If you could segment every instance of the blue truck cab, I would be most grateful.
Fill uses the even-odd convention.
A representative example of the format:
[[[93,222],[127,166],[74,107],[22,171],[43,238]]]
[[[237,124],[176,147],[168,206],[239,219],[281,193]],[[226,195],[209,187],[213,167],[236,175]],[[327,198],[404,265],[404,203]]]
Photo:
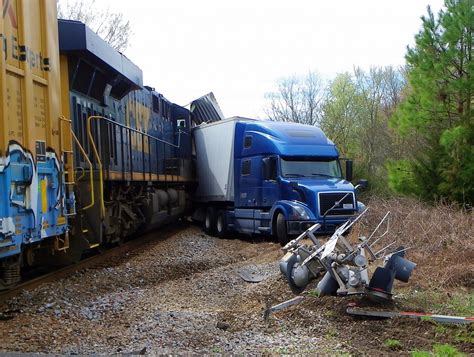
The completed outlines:
[[[351,182],[352,162],[346,164],[346,177],[343,176],[338,150],[332,141],[328,139],[320,129],[314,126],[291,123],[256,120],[236,117],[196,128],[194,132],[199,187],[197,191],[197,200],[201,205],[201,214],[206,232],[224,236],[229,230],[244,233],[270,234],[278,238],[281,244],[286,244],[292,236],[300,234],[315,223],[322,223],[320,233],[329,233],[334,231],[336,227],[355,215],[364,207],[357,199],[357,193]],[[228,182],[224,187],[224,195],[212,195],[220,182],[209,183],[209,179],[225,176],[228,171]],[[229,170],[226,170],[226,162],[229,156]],[[213,167],[216,160],[222,164]]]

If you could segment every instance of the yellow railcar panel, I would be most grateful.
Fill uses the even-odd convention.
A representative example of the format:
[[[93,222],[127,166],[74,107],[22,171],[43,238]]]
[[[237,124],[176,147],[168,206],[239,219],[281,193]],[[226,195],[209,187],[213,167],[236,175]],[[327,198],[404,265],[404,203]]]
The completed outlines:
[[[0,19],[0,46],[3,52],[0,58],[0,153],[4,152],[11,141],[15,141],[34,154],[37,141],[45,142],[46,146],[54,149],[58,155],[61,150],[59,146],[59,116],[63,113],[61,106],[59,50],[56,6],[56,2],[52,0],[2,0],[3,15]]]
[[[33,107],[34,129],[34,136],[36,141],[46,141],[47,135],[46,106],[46,102],[47,88],[40,84],[34,82],[33,101]]]
[[[24,128],[23,119],[23,94],[21,82],[21,77],[7,72],[6,79],[6,98],[7,114],[6,123],[8,127],[7,135],[9,140],[13,140],[19,143],[23,143],[23,132]]]
[[[27,5],[24,9],[25,18],[27,19],[28,23],[29,36],[28,43],[21,53],[26,57],[27,66],[32,70],[32,74],[45,79],[47,73],[43,69],[44,54],[46,51],[45,40],[44,36],[45,32],[42,27],[44,19],[43,9],[39,1],[33,1],[27,1]],[[50,27],[50,24],[46,25]]]
[[[70,112],[70,94],[69,90],[68,59],[66,55],[60,55],[60,69],[61,91],[61,104],[64,115],[69,118]]]

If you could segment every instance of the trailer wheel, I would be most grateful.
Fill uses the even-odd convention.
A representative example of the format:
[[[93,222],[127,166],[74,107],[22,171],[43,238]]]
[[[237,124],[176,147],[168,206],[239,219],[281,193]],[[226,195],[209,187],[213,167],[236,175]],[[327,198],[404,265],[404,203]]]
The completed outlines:
[[[284,216],[283,213],[278,213],[276,221],[276,234],[279,242],[281,246],[285,246],[289,241],[288,235],[287,232],[286,221]]]
[[[218,237],[220,238],[224,238],[227,234],[228,231],[227,220],[226,212],[223,210],[219,210],[217,214],[216,223],[216,232]]]
[[[216,228],[216,213],[214,208],[212,207],[208,207],[206,211],[206,213],[204,223],[204,230],[207,234],[211,235],[215,232]]]

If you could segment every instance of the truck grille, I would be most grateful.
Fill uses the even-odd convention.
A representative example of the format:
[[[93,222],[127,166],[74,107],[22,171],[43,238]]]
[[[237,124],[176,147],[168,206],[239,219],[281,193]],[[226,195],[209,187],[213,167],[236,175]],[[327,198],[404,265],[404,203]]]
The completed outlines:
[[[339,205],[327,213],[326,217],[332,216],[336,216],[353,215],[356,209],[354,195],[351,191]],[[319,205],[320,215],[323,216],[336,202],[341,200],[348,192],[334,192],[329,193],[319,193]]]

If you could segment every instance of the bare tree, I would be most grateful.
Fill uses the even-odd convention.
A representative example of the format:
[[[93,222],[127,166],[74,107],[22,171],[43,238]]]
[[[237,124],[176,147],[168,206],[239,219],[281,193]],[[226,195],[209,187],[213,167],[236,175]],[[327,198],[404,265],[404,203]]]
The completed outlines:
[[[277,91],[268,93],[265,96],[268,102],[265,112],[271,120],[279,121],[292,122],[313,125],[318,124],[321,118],[325,87],[324,84],[317,74],[313,72],[309,72],[305,77],[292,76],[283,78],[278,81],[278,87]]]
[[[109,7],[103,9],[97,5],[96,0],[58,0],[58,17],[64,19],[68,19],[80,21],[84,23],[100,36],[114,48],[119,51],[124,51],[128,46],[131,33],[131,29],[130,22],[124,18],[122,13],[111,11]]]

